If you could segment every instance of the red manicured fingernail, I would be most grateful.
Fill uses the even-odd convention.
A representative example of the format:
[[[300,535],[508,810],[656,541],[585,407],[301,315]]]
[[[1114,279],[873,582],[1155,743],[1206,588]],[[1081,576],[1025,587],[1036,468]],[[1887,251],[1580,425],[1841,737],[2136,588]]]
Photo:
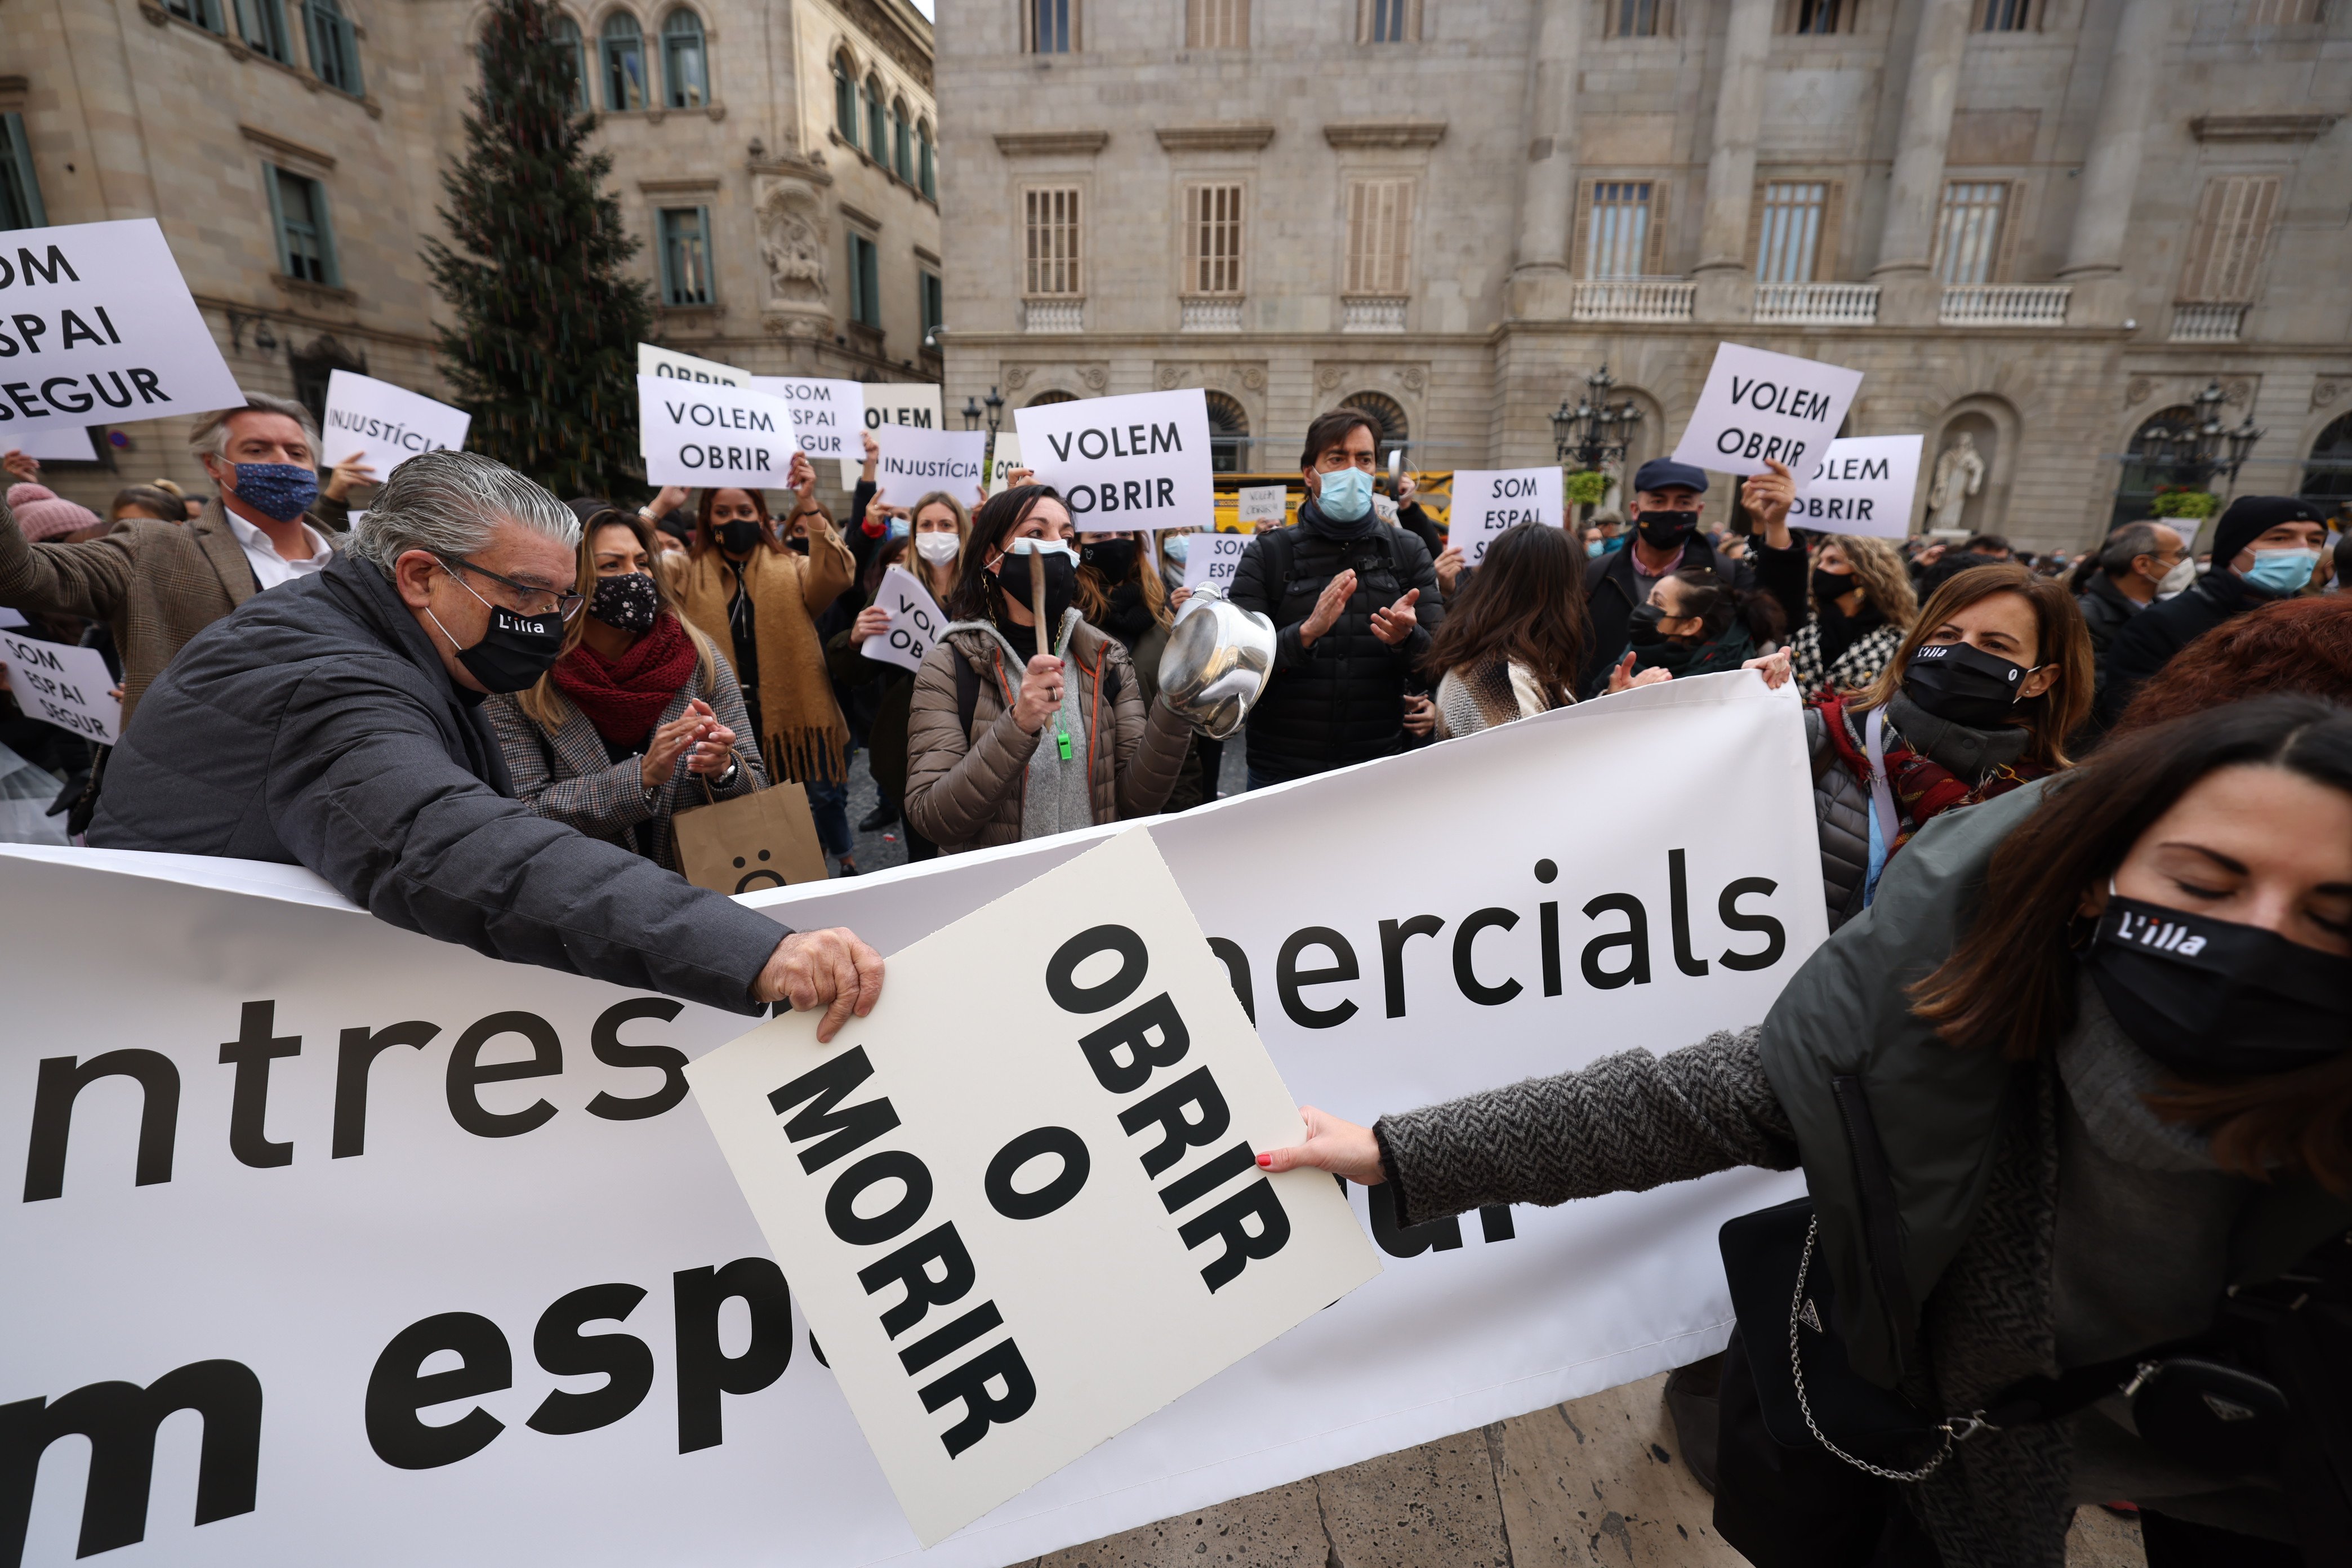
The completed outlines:
[[[1256,1155],[1256,1163],[1261,1167],[1268,1167],[1271,1163],[1271,1154],[1262,1152]]]

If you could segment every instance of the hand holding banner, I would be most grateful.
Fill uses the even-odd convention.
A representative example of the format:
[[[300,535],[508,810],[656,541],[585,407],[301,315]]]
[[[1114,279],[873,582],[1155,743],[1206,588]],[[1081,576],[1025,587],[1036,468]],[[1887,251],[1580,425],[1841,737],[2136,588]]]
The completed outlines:
[[[470,414],[383,381],[338,369],[331,371],[319,466],[331,468],[348,456],[373,454],[379,481],[412,455],[434,449],[462,449],[470,422]]]
[[[1028,406],[1014,412],[1022,446],[1040,482],[1060,489],[1079,531],[1150,530],[1201,526],[1213,517],[1214,492],[1204,392],[1194,388]]]
[[[1447,544],[1462,550],[1466,566],[1479,566],[1491,540],[1508,528],[1527,521],[1559,527],[1563,520],[1563,478],[1558,466],[1507,470],[1457,470],[1454,476]]]
[[[873,605],[888,612],[892,620],[887,633],[866,637],[858,647],[863,657],[916,669],[948,620],[922,583],[902,567],[893,565],[885,570]]]
[[[790,466],[796,446],[791,407],[778,399],[748,388],[642,374],[637,378],[642,450],[649,482],[656,485],[730,486],[749,489],[788,489]]]
[[[802,449],[813,458],[832,458],[862,462],[862,444],[858,437],[864,427],[864,385],[858,382],[835,379],[752,376],[749,383],[751,388],[780,399],[793,406],[795,428]]]
[[[1381,1268],[1346,1199],[1323,1172],[1261,1173],[1254,1152],[1298,1141],[1304,1124],[1147,829],[1126,832],[893,955],[883,1000],[826,1047],[814,1043],[815,1013],[782,1016],[686,1067],[688,1080],[900,1504],[926,1547],[1033,1485],[1377,1276]],[[970,999],[992,998],[977,1025]]]
[[[1863,372],[1727,342],[1720,343],[1696,406],[1673,454],[1675,460],[1703,468],[1743,476],[1765,472],[1765,459],[1778,460],[1792,469],[1798,493],[1803,493],[1822,455],[1835,437],[1863,379]]]
[[[1924,437],[1916,434],[1833,440],[1796,499],[1788,520],[1792,526],[1829,531],[1900,539],[1908,535],[1914,495],[1921,462]]]
[[[116,682],[108,670],[102,655],[95,649],[39,641],[9,633],[0,633],[0,661],[8,668],[11,689],[26,714],[104,745],[119,742],[121,726],[121,701],[110,694]]]

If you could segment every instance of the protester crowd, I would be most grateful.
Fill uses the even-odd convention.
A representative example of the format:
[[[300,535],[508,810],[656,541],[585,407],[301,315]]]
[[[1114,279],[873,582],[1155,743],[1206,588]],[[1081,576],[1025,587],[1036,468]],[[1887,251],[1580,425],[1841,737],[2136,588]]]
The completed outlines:
[[[1842,1288],[1913,1275],[1944,1283],[1884,1306],[1931,1357],[1858,1341],[1857,1363],[1966,1412],[2032,1375],[2086,1367],[2207,1331],[2226,1282],[2271,1278],[2348,1226],[2352,1153],[2352,609],[2342,533],[2300,499],[2239,496],[2206,528],[2133,521],[2079,560],[2022,552],[1997,535],[1900,542],[1791,529],[1794,477],[1777,464],[1738,486],[1736,528],[1701,529],[1710,476],[1664,458],[1629,475],[1623,512],[1504,531],[1470,568],[1407,480],[1381,495],[1375,417],[1341,407],[1306,430],[1296,522],[1252,537],[1224,597],[1271,635],[1274,664],[1237,739],[1255,790],[1457,739],[1640,686],[1748,668],[1801,700],[1831,942],[1762,1027],[1358,1127],[1310,1113],[1308,1143],[1264,1157],[1395,1184],[1401,1219],[1651,1185],[1727,1166],[1847,1160],[1972,1193],[1901,1234],[1860,1194],[1822,1226]],[[32,638],[96,647],[121,685],[123,738],[104,749],[11,711],[0,742],[52,784],[59,841],[303,863],[384,920],[483,951],[750,1012],[775,1001],[829,1008],[825,1034],[879,994],[881,960],[847,931],[792,932],[680,873],[688,816],[797,785],[832,873],[857,873],[845,787],[862,751],[881,801],[858,829],[902,828],[912,860],[1024,842],[1214,800],[1222,746],[1193,723],[1163,679],[1184,590],[1185,533],[1079,532],[1062,496],[1021,470],[991,497],[878,491],[873,448],[840,519],[801,456],[785,488],[562,500],[482,456],[432,451],[379,479],[362,453],[321,476],[310,410],[257,394],[190,433],[214,495],[132,484],[100,516],[42,487],[37,464],[12,451],[0,529],[0,601]],[[2069,1498],[2148,1506],[2152,1564],[2236,1561],[2326,1526],[2294,1488],[2200,1471],[2076,1405],[1931,1478],[1853,1470],[1815,1453],[1775,1479],[1726,1393],[1722,1501],[1747,1541],[1812,1543],[1773,1561],[2051,1562]],[[947,620],[916,669],[868,658],[893,568],[927,589]],[[1845,1070],[1888,1087],[1869,1151],[1835,1141]],[[2017,1063],[2044,1063],[2031,1123],[1998,1132]],[[1820,1543],[1847,1535],[1934,1542],[1928,1557],[1839,1555]],[[1966,1135],[1939,1133],[1936,1093],[1969,1109]],[[1841,1068],[1832,1041],[1887,1041],[1872,1060]],[[1738,759],[1694,757],[1737,799]],[[2261,1247],[2231,1248],[2231,1228],[2263,1217]],[[2149,952],[2155,925],[2203,939]]]

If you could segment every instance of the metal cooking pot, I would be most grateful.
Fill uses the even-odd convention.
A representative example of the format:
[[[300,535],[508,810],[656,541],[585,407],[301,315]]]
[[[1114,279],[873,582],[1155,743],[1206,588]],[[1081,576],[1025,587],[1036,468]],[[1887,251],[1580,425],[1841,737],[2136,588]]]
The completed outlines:
[[[1160,689],[1176,712],[1207,738],[1223,740],[1235,731],[1270,678],[1276,650],[1276,630],[1267,616],[1236,607],[1216,586],[1194,588],[1175,623],[1160,666]]]

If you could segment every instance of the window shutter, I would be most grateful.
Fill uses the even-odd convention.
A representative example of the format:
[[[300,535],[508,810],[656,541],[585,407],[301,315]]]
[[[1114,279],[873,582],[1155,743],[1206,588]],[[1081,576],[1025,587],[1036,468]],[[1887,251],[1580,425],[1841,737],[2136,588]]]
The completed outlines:
[[[1651,276],[1664,276],[1665,272],[1664,233],[1669,188],[1665,181],[1652,181],[1648,216],[1645,252],[1642,266],[1644,273]]]
[[[1570,276],[1590,279],[1596,275],[1591,261],[1591,249],[1598,180],[1581,179],[1576,183],[1568,264]]]
[[[1768,182],[1760,178],[1754,184],[1745,248],[1745,266],[1750,276],[1755,276],[1760,264],[1762,235]]]
[[[1819,240],[1813,259],[1812,280],[1834,279],[1840,273],[1840,249],[1845,186],[1843,181],[1828,182]]]
[[[326,284],[332,288],[343,287],[329,200],[323,182],[310,181],[310,195]]]
[[[287,233],[279,184],[280,174],[275,165],[264,162],[261,167],[270,214],[272,236],[276,246],[280,274],[290,277],[293,273],[292,258],[287,244]]]

